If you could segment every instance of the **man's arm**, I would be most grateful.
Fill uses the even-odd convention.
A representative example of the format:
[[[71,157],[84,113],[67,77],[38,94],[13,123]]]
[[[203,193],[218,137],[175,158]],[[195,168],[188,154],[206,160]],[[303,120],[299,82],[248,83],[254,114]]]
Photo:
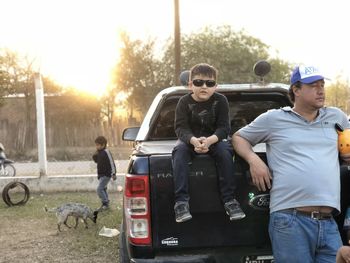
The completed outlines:
[[[250,167],[250,171],[253,183],[255,184],[260,191],[264,191],[271,188],[271,180],[272,178],[268,167],[254,151],[253,152],[252,146],[248,141],[239,135],[239,132],[236,132],[232,138],[232,142],[235,152],[243,158],[248,163]]]

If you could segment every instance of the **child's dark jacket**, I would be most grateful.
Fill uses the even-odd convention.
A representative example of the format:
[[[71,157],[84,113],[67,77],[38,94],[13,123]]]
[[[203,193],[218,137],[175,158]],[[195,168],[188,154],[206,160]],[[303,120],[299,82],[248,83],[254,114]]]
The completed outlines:
[[[175,132],[178,138],[182,141],[189,144],[191,137],[208,137],[214,134],[218,137],[219,141],[228,137],[230,131],[229,118],[229,105],[227,99],[223,94],[215,93],[206,101],[202,102],[198,102],[193,99],[190,93],[181,97],[176,107],[175,120]]]
[[[113,157],[111,153],[108,149],[104,148],[106,149],[99,150],[93,155],[93,159],[97,164],[97,170],[98,178],[102,177],[103,176],[111,177],[111,176],[116,174],[116,168]]]

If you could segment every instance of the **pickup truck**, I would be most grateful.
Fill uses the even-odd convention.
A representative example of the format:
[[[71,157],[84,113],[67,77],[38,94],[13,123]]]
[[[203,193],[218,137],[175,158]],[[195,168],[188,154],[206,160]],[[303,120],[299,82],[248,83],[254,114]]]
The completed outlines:
[[[174,198],[171,153],[177,139],[174,130],[175,107],[180,97],[189,92],[187,87],[181,86],[164,89],[156,96],[147,113],[140,127],[131,127],[124,130],[123,135],[123,140],[134,141],[134,149],[131,155],[125,181],[123,208],[123,216],[120,229],[119,244],[119,257],[121,263],[131,262],[140,263],[154,262],[159,263],[165,262],[170,263],[182,262],[191,263],[219,263],[223,262],[238,263],[267,263],[274,262],[268,232],[269,208],[269,192],[261,192],[252,184],[247,163],[238,156],[234,156],[235,168],[235,175],[238,181],[236,196],[246,216],[243,220],[230,221],[220,200],[215,163],[209,155],[204,154],[196,156],[190,164],[191,170],[189,179],[190,191],[190,204],[192,219],[183,223],[176,223],[174,213]],[[232,134],[241,127],[252,121],[256,117],[267,110],[292,105],[288,95],[288,86],[284,84],[272,83],[257,83],[253,84],[233,84],[219,85],[217,92],[224,94],[229,102]],[[254,149],[266,163],[265,144],[257,144]],[[340,225],[344,219],[341,215],[338,220]],[[342,188],[342,198],[346,197],[345,192]],[[347,170],[343,167],[342,171],[346,174]]]

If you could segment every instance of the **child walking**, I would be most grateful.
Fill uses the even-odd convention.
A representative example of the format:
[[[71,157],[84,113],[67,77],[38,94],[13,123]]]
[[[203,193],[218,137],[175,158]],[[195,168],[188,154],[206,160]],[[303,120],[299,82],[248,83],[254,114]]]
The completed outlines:
[[[4,171],[4,162],[6,158],[5,149],[2,143],[0,143],[0,170],[3,171]]]
[[[111,178],[116,181],[116,168],[113,157],[111,153],[107,147],[107,139],[103,136],[99,136],[95,139],[96,151],[93,156],[93,160],[97,163],[97,174],[99,183],[97,189],[97,194],[100,199],[102,204],[100,210],[104,210],[109,208],[109,199],[107,191],[107,186]]]

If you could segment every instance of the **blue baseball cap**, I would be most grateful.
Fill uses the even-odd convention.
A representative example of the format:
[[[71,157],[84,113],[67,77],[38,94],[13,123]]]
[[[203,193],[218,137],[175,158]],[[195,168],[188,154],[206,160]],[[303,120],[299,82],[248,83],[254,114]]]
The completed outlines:
[[[291,85],[293,85],[298,81],[305,84],[309,84],[319,80],[326,79],[321,73],[317,67],[301,65],[296,67],[295,68],[292,73],[290,81]]]

